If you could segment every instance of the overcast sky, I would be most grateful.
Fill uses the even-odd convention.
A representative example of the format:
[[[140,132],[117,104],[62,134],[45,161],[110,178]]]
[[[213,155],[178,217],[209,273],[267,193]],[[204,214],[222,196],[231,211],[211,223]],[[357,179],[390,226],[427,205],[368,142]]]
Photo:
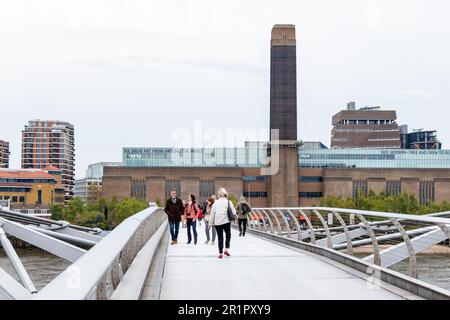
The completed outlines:
[[[269,123],[270,30],[275,23],[291,23],[296,25],[298,70],[298,116],[299,138],[330,143],[331,116],[349,101],[354,100],[359,106],[376,105],[396,109],[399,124],[407,123],[412,128],[438,129],[438,138],[449,148],[450,138],[449,114],[450,100],[450,2],[443,0],[375,0],[241,1],[189,0],[86,0],[67,1],[59,0],[0,0],[0,101],[1,115],[0,138],[11,142],[11,167],[20,167],[20,132],[28,120],[37,118],[66,120],[76,126],[76,176],[82,177],[88,164],[101,161],[120,161],[122,146],[170,146],[180,144],[179,138],[196,130],[222,133],[247,127],[259,132],[267,130]]]

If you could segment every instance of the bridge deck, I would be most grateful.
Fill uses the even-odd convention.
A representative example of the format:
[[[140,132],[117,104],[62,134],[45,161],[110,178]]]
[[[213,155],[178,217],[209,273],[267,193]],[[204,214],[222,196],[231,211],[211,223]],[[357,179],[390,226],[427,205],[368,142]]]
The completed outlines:
[[[398,293],[384,287],[375,287],[362,278],[355,275],[339,265],[306,252],[280,245],[249,234],[244,238],[239,237],[236,230],[232,230],[231,257],[221,260],[217,259],[217,245],[205,245],[204,222],[202,227],[198,227],[199,241],[198,245],[186,244],[186,229],[180,229],[179,245],[168,247],[165,260],[161,262],[163,276],[160,284],[159,299],[183,300],[187,299],[192,300],[230,299],[234,300],[247,299],[291,299],[295,300],[314,299],[403,299]],[[154,284],[145,288],[143,299],[155,299]]]

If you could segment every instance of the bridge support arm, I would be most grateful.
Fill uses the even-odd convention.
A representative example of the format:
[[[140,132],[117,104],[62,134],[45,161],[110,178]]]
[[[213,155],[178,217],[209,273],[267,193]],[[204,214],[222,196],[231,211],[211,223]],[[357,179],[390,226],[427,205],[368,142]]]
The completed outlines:
[[[264,209],[260,211],[265,215],[266,219],[267,218],[269,222],[270,231],[273,235],[274,233],[274,227],[273,222],[270,216],[266,211],[266,210],[265,211]]]
[[[344,220],[338,212],[333,212],[339,222],[343,228],[345,233],[347,244],[347,252],[348,254],[353,256],[354,252],[353,251],[352,239],[350,235],[349,230]]]
[[[301,231],[300,225],[296,216],[293,214],[291,210],[287,210],[287,212],[291,217],[293,220],[295,225],[298,232],[298,241],[299,241],[303,242],[302,229]]]
[[[447,237],[447,238],[449,241],[449,246],[450,244],[450,233],[449,226],[444,224],[437,224],[438,226]]]
[[[412,243],[404,228],[403,227],[397,219],[393,219],[392,222],[401,234],[405,243],[406,247],[408,251],[409,259],[409,275],[417,280],[418,276],[417,261],[415,251]]]
[[[299,210],[300,213],[304,218],[309,228],[310,232],[310,236],[311,240],[310,243],[315,245],[316,243],[315,235],[315,231],[310,219],[309,218],[305,213],[303,210]]]
[[[19,277],[22,284],[30,293],[38,293],[28,273],[22,263],[11,243],[7,237],[5,232],[2,227],[2,225],[0,222],[0,240],[2,247],[12,264],[14,269]]]
[[[333,245],[331,237],[331,234],[327,223],[321,214],[316,210],[312,210],[319,219],[325,231],[327,239],[327,247],[332,249]]]
[[[288,222],[287,220],[286,222],[286,218],[283,212],[280,209],[276,210],[280,213],[282,217],[286,227],[287,236],[290,240],[292,236],[291,235],[291,229]]]
[[[357,214],[358,219],[362,222],[365,228],[366,228],[371,239],[374,255],[374,264],[380,266],[381,264],[380,251],[377,239],[373,229],[370,224],[364,216],[360,214]]]
[[[280,222],[278,218],[275,213],[274,213],[272,209],[269,209],[268,212],[270,212],[275,219],[276,223],[277,223],[277,227],[279,235],[282,236],[282,230]]]

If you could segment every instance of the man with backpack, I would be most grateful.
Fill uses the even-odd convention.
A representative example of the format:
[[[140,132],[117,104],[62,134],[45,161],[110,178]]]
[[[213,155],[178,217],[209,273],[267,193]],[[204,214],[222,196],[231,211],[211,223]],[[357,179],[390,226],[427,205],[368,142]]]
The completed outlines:
[[[251,212],[251,208],[247,201],[246,201],[245,197],[241,196],[239,201],[236,207],[236,210],[238,214],[238,221],[239,229],[240,233],[239,236],[245,236],[246,231],[247,227],[248,219],[247,213]]]

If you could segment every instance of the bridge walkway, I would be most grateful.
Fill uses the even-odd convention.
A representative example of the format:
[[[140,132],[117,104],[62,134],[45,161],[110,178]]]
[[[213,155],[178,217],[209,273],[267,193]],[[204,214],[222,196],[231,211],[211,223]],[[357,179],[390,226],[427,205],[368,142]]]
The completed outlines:
[[[198,245],[186,244],[187,240],[186,229],[180,227],[179,244],[172,246],[164,241],[154,263],[141,299],[184,300],[211,300],[217,299],[228,300],[290,299],[294,300],[329,299],[387,300],[406,299],[417,299],[417,297],[383,282],[374,284],[367,281],[367,276],[321,256],[283,245],[248,234],[244,237],[238,237],[238,230],[232,229],[231,257],[221,260],[217,258],[217,245],[205,244],[204,222],[201,227],[197,226],[199,237]]]

